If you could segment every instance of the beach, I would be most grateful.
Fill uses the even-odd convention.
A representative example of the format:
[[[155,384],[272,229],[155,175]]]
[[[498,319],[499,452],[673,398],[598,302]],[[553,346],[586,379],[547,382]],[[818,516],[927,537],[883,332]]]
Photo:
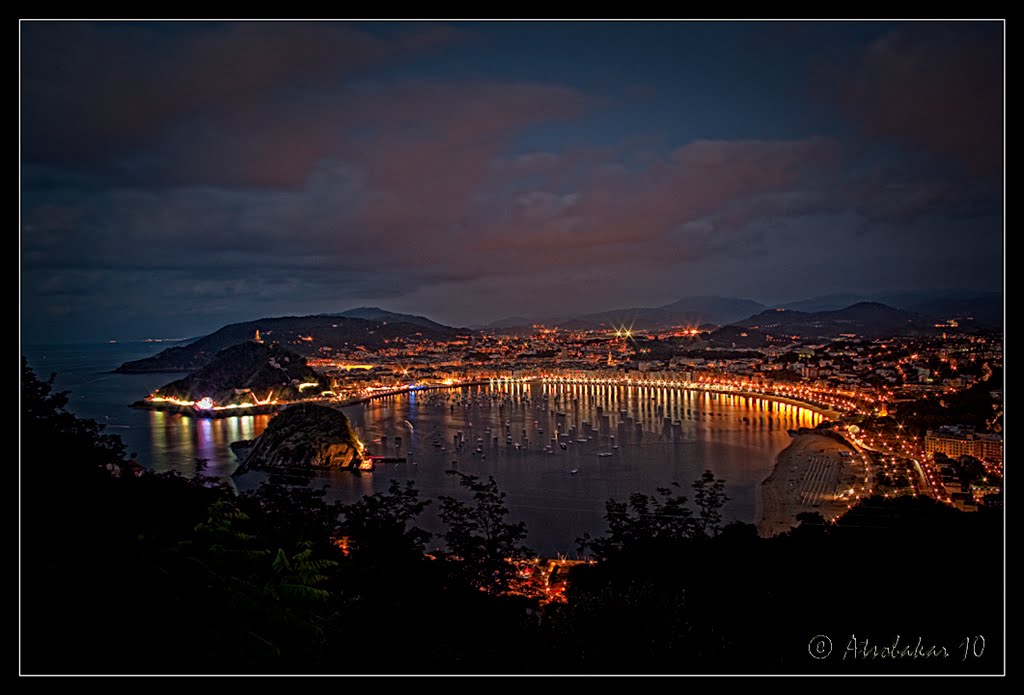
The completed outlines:
[[[864,468],[859,456],[852,447],[824,434],[801,433],[794,436],[793,442],[778,455],[775,468],[759,487],[757,521],[759,536],[769,537],[789,530],[798,524],[796,516],[803,512],[820,513],[827,521],[846,511],[864,485]]]

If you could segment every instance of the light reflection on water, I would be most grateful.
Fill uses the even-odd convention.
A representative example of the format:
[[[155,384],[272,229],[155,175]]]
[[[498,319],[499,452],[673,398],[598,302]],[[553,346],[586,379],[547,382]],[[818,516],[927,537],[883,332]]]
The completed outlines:
[[[206,459],[208,463],[206,474],[219,476],[231,480],[230,475],[237,466],[237,461],[230,449],[231,442],[258,437],[266,427],[271,415],[261,415],[210,419],[206,418],[193,418],[161,411],[148,411],[150,439],[149,454],[152,469],[157,471],[174,470],[189,473],[196,458]]]
[[[543,386],[536,384],[511,384],[494,393],[483,387],[429,391],[391,397],[345,409],[361,437],[375,453],[407,456],[406,463],[381,465],[374,473],[318,472],[312,485],[329,484],[331,497],[352,501],[365,494],[386,490],[391,480],[414,480],[424,497],[461,493],[455,478],[444,473],[454,459],[459,472],[496,476],[514,518],[528,523],[530,546],[543,553],[573,551],[573,540],[584,532],[598,533],[605,527],[602,518],[606,498],[624,499],[632,492],[648,492],[677,480],[685,489],[706,467],[728,481],[732,499],[725,513],[731,518],[753,521],[756,485],[770,473],[776,454],[789,444],[787,429],[818,424],[820,417],[809,410],[760,398],[646,386],[566,385]],[[96,419],[122,438],[143,465],[159,471],[176,470],[191,474],[196,456],[210,459],[206,473],[234,481],[240,490],[253,486],[266,476],[257,472],[231,479],[238,462],[228,444],[260,435],[272,415],[196,420],[175,414],[133,409],[129,404],[182,375],[170,374],[121,375],[107,373],[121,362],[157,352],[158,344],[25,347],[29,362],[43,378],[57,371],[57,388],[72,390],[69,408],[78,415]],[[564,428],[579,427],[585,419],[599,429],[589,442],[556,446],[553,454],[543,453],[557,422],[556,412],[564,412]],[[610,434],[616,434],[622,409],[643,425],[640,440],[616,438],[620,449],[611,449]],[[661,435],[664,416],[680,423],[678,439]],[[491,438],[483,448],[487,458],[474,453],[477,437],[500,435],[496,446]],[[436,529],[436,501],[423,517],[423,526]],[[600,406],[608,417],[608,432],[600,432],[596,409]],[[462,431],[467,446],[454,452],[453,436]],[[514,439],[510,447],[505,436],[505,420]],[[390,437],[387,449],[380,448],[380,436]],[[394,436],[403,437],[400,451],[394,444]],[[527,448],[521,431],[526,428],[530,442]],[[612,451],[612,457],[598,457],[598,451]]]
[[[461,495],[456,477],[445,474],[448,469],[483,476],[493,475],[504,492],[513,518],[527,522],[530,546],[541,552],[573,552],[575,539],[586,531],[600,533],[605,502],[610,496],[621,500],[634,492],[650,492],[678,481],[689,496],[691,483],[707,468],[726,481],[731,500],[724,511],[727,518],[754,521],[756,487],[771,471],[776,454],[789,443],[788,429],[816,426],[822,417],[807,409],[761,398],[659,387],[510,384],[502,388],[483,386],[396,395],[349,408],[345,411],[370,453],[407,458],[404,463],[380,464],[374,473],[329,472],[317,474],[314,484],[329,484],[331,497],[350,501],[370,492],[386,490],[391,480],[413,480],[423,496]],[[437,528],[436,502],[423,519],[426,528]],[[558,427],[569,436],[545,451]],[[594,428],[589,440],[579,442],[585,421]],[[621,411],[626,411],[630,427],[620,431]],[[463,447],[456,447],[454,437],[460,433],[465,437]],[[253,484],[248,475],[239,478],[239,487]],[[605,427],[599,422],[598,407],[608,419]],[[643,434],[636,436],[636,423],[640,424]]]

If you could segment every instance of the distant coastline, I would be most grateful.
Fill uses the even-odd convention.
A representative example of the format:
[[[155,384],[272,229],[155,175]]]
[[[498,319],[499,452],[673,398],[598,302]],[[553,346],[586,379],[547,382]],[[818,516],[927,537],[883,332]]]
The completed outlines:
[[[125,374],[129,375],[136,374],[187,374],[195,370],[191,370],[180,368],[140,369],[136,370],[130,369],[122,369],[123,365],[113,369],[101,373],[108,374]]]

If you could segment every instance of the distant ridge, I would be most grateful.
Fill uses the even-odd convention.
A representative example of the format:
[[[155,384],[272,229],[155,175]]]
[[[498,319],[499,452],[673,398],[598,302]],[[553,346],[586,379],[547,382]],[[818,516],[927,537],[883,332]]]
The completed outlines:
[[[638,329],[657,329],[680,325],[703,325],[708,324],[721,325],[734,322],[766,308],[764,304],[752,300],[717,296],[694,296],[680,299],[672,303],[656,307],[635,307],[611,310],[560,318],[531,319],[521,316],[510,317],[487,324],[485,328],[498,329],[524,327],[536,323],[560,326],[569,329],[588,329],[626,325]]]
[[[811,332],[815,330],[832,330],[847,326],[877,331],[889,331],[910,326],[923,327],[931,327],[932,319],[924,316],[875,302],[859,302],[838,310],[814,312],[805,312],[789,310],[769,309],[734,324],[748,328],[769,326],[790,327],[800,327]]]
[[[837,293],[795,301],[777,305],[771,308],[780,308],[793,311],[809,312],[834,311],[862,302],[872,301],[866,295]]]
[[[954,319],[983,328],[1001,328],[1003,324],[1003,296],[1001,292],[977,291],[960,289],[889,291],[871,294],[835,293],[772,305],[735,297],[709,296],[686,297],[666,305],[655,307],[633,307],[574,315],[553,316],[513,315],[470,328],[484,330],[527,329],[536,324],[568,328],[587,329],[625,325],[640,329],[657,329],[678,325],[729,325],[768,309],[780,308],[810,313],[842,310],[859,303],[875,303],[925,316],[936,322]]]
[[[444,339],[460,334],[460,330],[436,324],[428,325],[324,315],[317,316],[275,317],[228,325],[187,345],[171,347],[151,357],[124,363],[115,371],[119,373],[173,372],[191,372],[208,364],[221,349],[254,339],[257,329],[266,342],[279,344],[305,357],[319,356],[321,346],[342,347],[346,345],[360,345],[370,348],[378,348],[387,340],[398,338],[413,339]]]
[[[885,292],[868,295],[838,293],[776,305],[780,308],[809,312],[834,311],[859,303],[872,302],[927,316],[936,320],[955,319],[972,322],[980,327],[999,328],[1003,326],[1003,296],[1001,292],[982,292],[959,289],[927,291]]]
[[[390,323],[405,323],[438,330],[451,330],[452,327],[436,322],[424,316],[405,314],[392,312],[376,307],[359,307],[342,312],[323,314],[323,316],[333,317],[352,318]]]
[[[712,342],[721,345],[732,345],[750,347],[762,346],[768,342],[769,338],[776,339],[780,337],[801,339],[836,338],[848,333],[867,338],[932,334],[937,331],[932,318],[874,302],[860,302],[839,310],[814,312],[806,312],[779,308],[769,309],[714,331],[710,337]]]
[[[541,319],[533,319],[523,316],[509,316],[486,324],[475,326],[475,328],[482,329],[496,329],[526,327],[536,323],[557,323],[557,320],[549,319],[545,320]]]

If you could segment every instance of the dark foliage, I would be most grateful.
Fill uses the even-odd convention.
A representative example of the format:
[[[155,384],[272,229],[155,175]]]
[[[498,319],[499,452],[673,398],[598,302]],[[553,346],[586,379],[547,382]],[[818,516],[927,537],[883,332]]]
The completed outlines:
[[[505,520],[508,510],[504,503],[505,494],[499,490],[492,475],[485,483],[476,476],[449,470],[447,474],[459,476],[460,485],[472,493],[472,502],[466,502],[450,496],[440,496],[441,518],[447,528],[444,537],[450,559],[456,560],[453,566],[471,585],[481,589],[500,592],[506,590],[515,570],[510,560],[529,557],[533,553],[521,543],[526,535],[526,526],[521,522],[508,524]]]
[[[567,671],[589,672],[778,673],[969,673],[1000,672],[1003,617],[998,601],[981,611],[977,606],[1001,592],[1002,517],[993,513],[966,514],[926,498],[901,497],[896,499],[868,498],[832,526],[817,515],[802,515],[801,525],[791,533],[770,539],[759,539],[753,526],[734,523],[709,540],[657,541],[646,544],[643,556],[623,552],[595,565],[576,568],[567,604],[552,612],[546,625],[554,659]],[[888,647],[900,635],[900,646],[943,645],[949,650],[949,658],[921,659],[853,658],[852,640]],[[982,634],[987,643],[982,659],[962,659],[963,639]],[[816,635],[829,635],[834,653],[827,659],[812,659],[807,648]]]
[[[606,560],[627,554],[636,555],[698,539],[705,539],[718,533],[721,526],[721,509],[728,499],[724,492],[725,481],[715,479],[712,471],[707,471],[693,484],[697,514],[687,505],[687,497],[676,493],[670,488],[657,488],[657,497],[639,493],[631,494],[627,502],[621,502],[611,499],[607,501],[605,518],[608,528],[607,535],[596,538],[586,534],[577,541],[581,553],[588,553],[601,560]],[[679,483],[672,483],[673,488],[680,489]]]

